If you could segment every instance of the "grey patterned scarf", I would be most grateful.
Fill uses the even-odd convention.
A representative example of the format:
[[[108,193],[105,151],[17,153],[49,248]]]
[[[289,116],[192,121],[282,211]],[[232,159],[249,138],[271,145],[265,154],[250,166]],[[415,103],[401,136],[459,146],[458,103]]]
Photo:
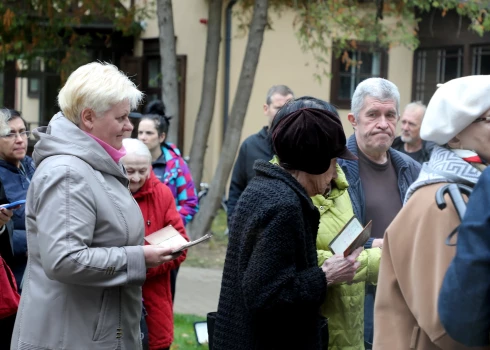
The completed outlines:
[[[421,171],[418,178],[408,189],[404,202],[404,205],[417,189],[432,184],[445,182],[465,184],[472,187],[476,184],[481,173],[481,171],[464,160],[453,152],[445,148],[436,145],[433,150],[429,161],[423,164]]]

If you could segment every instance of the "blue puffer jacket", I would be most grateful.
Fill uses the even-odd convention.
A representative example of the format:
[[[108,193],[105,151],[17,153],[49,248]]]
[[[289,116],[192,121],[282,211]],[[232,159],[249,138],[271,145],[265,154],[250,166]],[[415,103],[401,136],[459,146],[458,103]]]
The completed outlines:
[[[35,169],[33,161],[30,157],[26,156],[21,162],[22,167],[18,168],[14,165],[0,159],[0,180],[2,181],[8,202],[12,202],[24,199],[26,199],[28,188]],[[19,209],[15,210],[12,220],[14,225],[13,240],[13,247],[14,257],[10,267],[16,278],[17,285],[20,286],[27,262],[27,248],[25,220],[25,206],[21,206]]]
[[[349,186],[348,190],[354,211],[356,217],[360,220],[363,225],[367,224],[365,216],[365,198],[360,177],[358,160],[349,160],[339,159],[338,163],[341,167],[346,176]],[[398,177],[398,185],[402,204],[404,201],[405,195],[409,187],[418,177],[421,167],[421,165],[408,156],[391,148],[389,150],[391,159]],[[347,142],[347,148],[356,155],[358,155],[358,147],[355,135],[352,135]],[[366,250],[372,247],[373,238],[370,238],[365,246]]]

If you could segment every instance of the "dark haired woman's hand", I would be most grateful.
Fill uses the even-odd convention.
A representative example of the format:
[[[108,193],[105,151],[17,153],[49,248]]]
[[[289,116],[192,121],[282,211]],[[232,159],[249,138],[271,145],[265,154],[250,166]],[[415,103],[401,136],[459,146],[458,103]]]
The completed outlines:
[[[148,268],[156,267],[164,263],[175,259],[181,256],[183,252],[172,254],[175,248],[173,247],[161,248],[163,247],[148,245],[143,246],[146,266]]]
[[[4,226],[11,218],[13,214],[13,211],[8,209],[2,208],[0,208],[0,228]]]
[[[328,286],[334,283],[348,282],[352,281],[361,263],[357,261],[358,255],[362,252],[363,248],[359,247],[348,256],[344,257],[341,255],[335,255],[325,261],[321,267],[326,276]]]

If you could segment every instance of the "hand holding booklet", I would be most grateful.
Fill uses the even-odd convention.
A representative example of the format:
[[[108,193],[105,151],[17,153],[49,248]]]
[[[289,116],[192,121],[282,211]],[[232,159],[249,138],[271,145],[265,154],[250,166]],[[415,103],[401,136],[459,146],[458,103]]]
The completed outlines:
[[[207,234],[200,238],[190,242],[186,241],[186,240],[173,226],[169,225],[145,237],[145,239],[149,244],[154,245],[173,248],[172,254],[178,253],[204,241],[208,240],[213,235]]]
[[[352,253],[356,248],[363,246],[368,240],[370,238],[372,226],[372,221],[370,221],[364,228],[361,224],[357,218],[353,216],[342,229],[338,235],[330,242],[329,246],[332,251],[336,254],[342,254],[345,258]]]

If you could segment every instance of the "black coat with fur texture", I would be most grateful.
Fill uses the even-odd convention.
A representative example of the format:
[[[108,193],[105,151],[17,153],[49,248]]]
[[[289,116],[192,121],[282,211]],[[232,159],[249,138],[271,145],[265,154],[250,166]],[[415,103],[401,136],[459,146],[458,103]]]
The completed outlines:
[[[246,188],[237,204],[230,232],[230,239],[224,269],[218,310],[215,327],[213,344],[213,350],[286,349],[321,349],[319,308],[326,295],[326,278],[322,270],[317,266],[316,239],[319,222],[319,213],[308,196],[304,188],[287,172],[278,166],[259,160],[254,165],[257,174]]]

